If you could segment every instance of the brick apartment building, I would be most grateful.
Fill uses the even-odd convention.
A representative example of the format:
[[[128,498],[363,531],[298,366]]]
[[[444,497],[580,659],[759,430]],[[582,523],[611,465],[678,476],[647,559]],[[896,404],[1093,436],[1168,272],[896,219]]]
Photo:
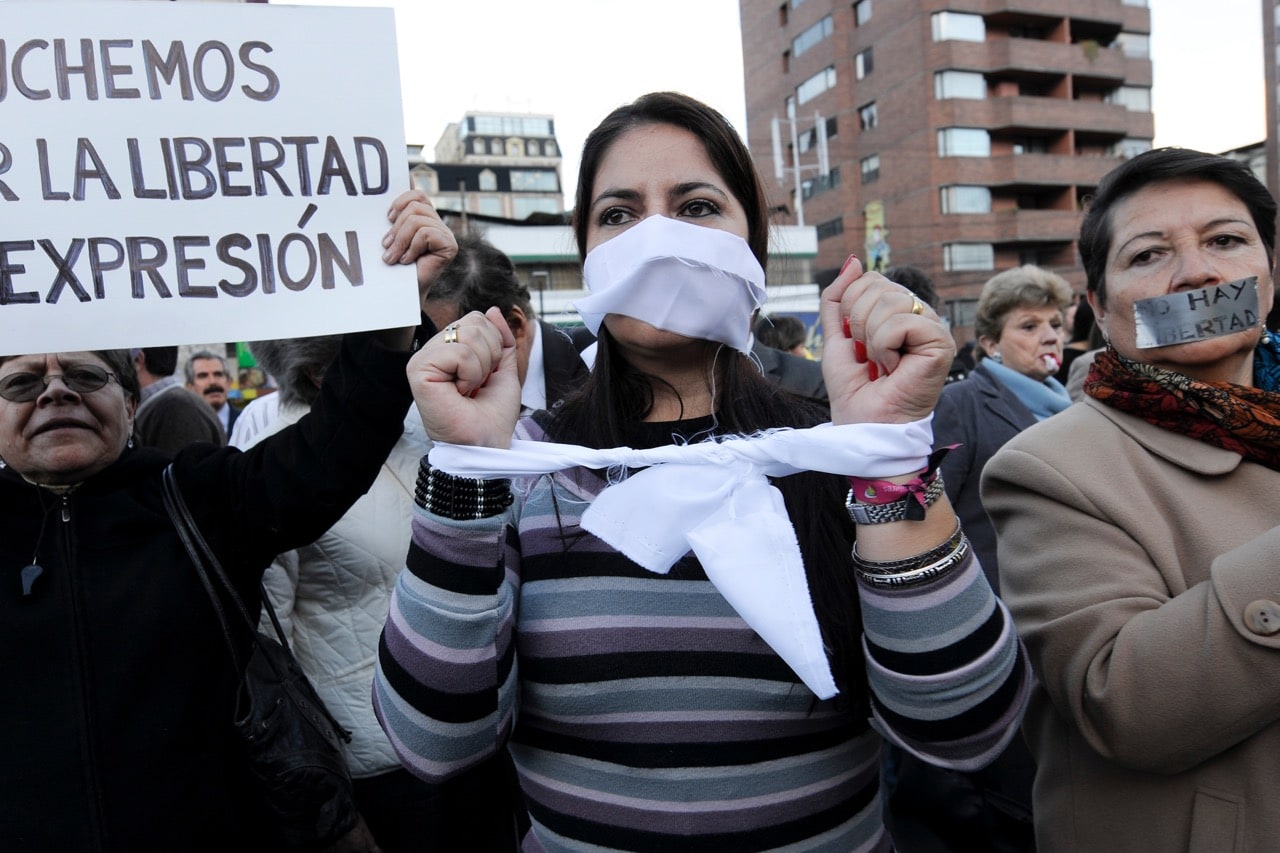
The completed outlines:
[[[817,280],[825,285],[851,252],[864,260],[916,265],[932,276],[949,305],[956,336],[964,338],[979,287],[996,271],[1029,262],[1055,270],[1083,290],[1075,243],[1082,201],[1119,159],[1150,148],[1155,126],[1151,112],[1150,14],[1145,0],[740,0],[749,144],[768,185],[776,223],[795,223],[800,216],[818,231]]]

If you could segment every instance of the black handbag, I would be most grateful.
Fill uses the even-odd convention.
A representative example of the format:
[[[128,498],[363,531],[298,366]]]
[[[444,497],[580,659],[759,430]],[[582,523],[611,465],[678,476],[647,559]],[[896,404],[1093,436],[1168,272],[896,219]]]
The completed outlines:
[[[351,779],[339,741],[350,743],[351,734],[334,719],[295,660],[271,603],[263,589],[262,602],[279,640],[261,633],[217,559],[199,531],[177,487],[171,465],[163,471],[164,500],[166,508],[208,594],[221,626],[237,672],[242,673],[233,724],[245,747],[251,774],[258,784],[263,805],[279,829],[278,845],[289,850],[315,850],[328,846],[350,831],[359,819]],[[223,606],[223,595],[234,605],[253,641],[248,663],[243,663]],[[222,595],[214,588],[214,577],[222,588]]]

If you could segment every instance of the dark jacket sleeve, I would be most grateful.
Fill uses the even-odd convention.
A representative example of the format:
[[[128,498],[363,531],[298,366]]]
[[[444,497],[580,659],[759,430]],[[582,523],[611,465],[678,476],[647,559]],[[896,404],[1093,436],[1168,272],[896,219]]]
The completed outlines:
[[[195,446],[180,452],[174,462],[176,479],[206,539],[237,579],[255,584],[261,571],[276,554],[313,541],[343,515],[353,502],[368,490],[403,429],[402,423],[412,399],[405,374],[408,353],[389,350],[379,344],[372,334],[347,334],[334,362],[327,368],[318,398],[307,416],[248,450]]]

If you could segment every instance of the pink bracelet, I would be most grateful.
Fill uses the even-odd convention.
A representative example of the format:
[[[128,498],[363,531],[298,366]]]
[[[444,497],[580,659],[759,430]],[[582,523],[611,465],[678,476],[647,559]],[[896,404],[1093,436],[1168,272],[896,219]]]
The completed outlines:
[[[926,469],[914,478],[904,483],[895,483],[890,481],[849,476],[853,500],[859,503],[874,505],[888,504],[903,500],[909,496],[915,498],[923,508],[927,505],[926,489],[939,477],[939,465],[943,457],[957,445],[951,445],[939,449],[929,456]]]

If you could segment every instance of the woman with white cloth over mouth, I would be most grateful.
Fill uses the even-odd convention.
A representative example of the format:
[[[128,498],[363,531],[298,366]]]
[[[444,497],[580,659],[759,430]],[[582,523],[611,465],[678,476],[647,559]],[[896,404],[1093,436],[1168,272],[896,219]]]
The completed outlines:
[[[750,359],[750,320],[763,301],[768,231],[764,194],[747,149],[720,113],[679,93],[655,93],[613,111],[585,142],[574,225],[591,294],[577,306],[600,340],[592,376],[562,407],[521,420],[512,335],[497,311],[469,314],[431,339],[413,359],[408,372],[433,448],[419,475],[412,541],[384,632],[374,690],[375,709],[406,767],[426,779],[444,780],[501,749],[511,751],[532,822],[523,849],[889,850],[877,793],[881,737],[948,767],[976,768],[998,753],[1016,730],[1030,684],[1022,648],[969,547],[937,477],[928,421],[952,360],[954,344],[935,312],[852,257],[821,299],[830,413],[769,383]]]

